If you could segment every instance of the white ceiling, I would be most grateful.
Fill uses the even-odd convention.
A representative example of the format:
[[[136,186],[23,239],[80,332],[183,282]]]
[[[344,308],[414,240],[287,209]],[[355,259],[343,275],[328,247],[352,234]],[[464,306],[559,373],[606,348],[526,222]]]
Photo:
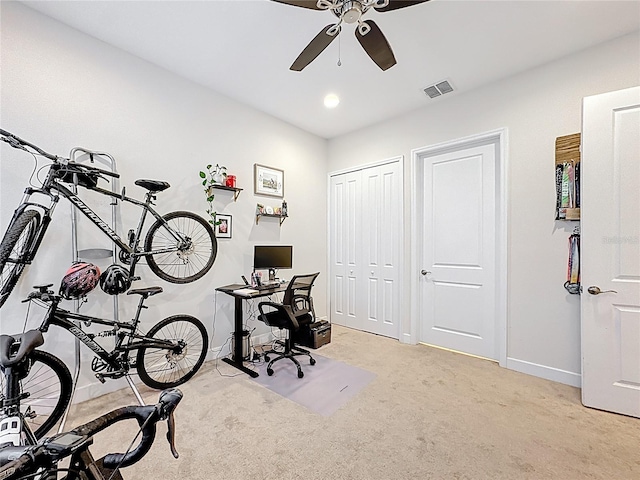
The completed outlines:
[[[366,55],[355,38],[353,25],[346,25],[338,38],[302,72],[289,71],[289,66],[311,39],[324,27],[336,21],[330,12],[305,9],[263,0],[153,1],[24,1],[28,6],[86,33],[223,94],[325,138],[331,138],[451,97],[597,44],[640,29],[640,1],[536,1],[435,0],[407,8],[383,13],[370,10],[364,19],[374,19],[391,44],[398,63],[384,73]],[[423,87],[447,78],[457,91],[431,101],[422,91]],[[336,109],[328,110],[323,106],[323,97],[330,92],[338,94],[342,102]],[[337,65],[339,50],[342,66]]]

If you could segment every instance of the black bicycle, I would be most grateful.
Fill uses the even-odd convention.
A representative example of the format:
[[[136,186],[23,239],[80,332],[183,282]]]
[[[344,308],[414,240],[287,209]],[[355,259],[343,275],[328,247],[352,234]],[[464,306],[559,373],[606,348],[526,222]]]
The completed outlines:
[[[0,444],[7,442],[22,445],[33,445],[51,429],[63,415],[72,395],[72,378],[68,369],[61,360],[47,352],[36,350],[45,342],[42,333],[36,329],[23,334],[13,335],[0,335]]]
[[[217,241],[213,230],[207,221],[192,212],[179,211],[161,215],[152,208],[159,192],[166,190],[170,185],[166,182],[142,179],[136,180],[135,184],[147,190],[144,202],[126,196],[124,191],[117,193],[98,187],[97,182],[107,176],[118,178],[118,174],[93,167],[73,162],[68,159],[50,154],[36,146],[0,128],[0,139],[13,147],[51,160],[46,177],[41,187],[27,187],[21,203],[15,211],[0,245],[0,307],[4,304],[17,282],[25,267],[33,261],[51,220],[53,212],[61,196],[66,198],[120,248],[119,259],[129,266],[129,277],[134,278],[136,264],[143,256],[153,272],[162,279],[172,283],[188,283],[199,279],[211,269],[217,254]],[[129,229],[126,242],[69,188],[62,183],[83,187],[113,198],[114,202],[123,201],[139,206],[142,210],[137,229]],[[147,213],[151,214],[156,220],[148,230],[141,249],[142,233]],[[33,194],[43,196],[45,200],[38,201],[32,200]]]
[[[59,307],[62,297],[49,290],[50,285],[36,287],[25,301],[40,301],[49,308],[38,331],[46,333],[51,325],[59,326],[70,332],[96,354],[91,366],[98,379],[103,382],[108,378],[121,378],[135,368],[142,381],[151,388],[160,389],[175,387],[192,378],[204,362],[207,353],[208,339],[206,329],[200,320],[190,315],[176,315],[163,319],[151,328],[146,335],[141,332],[139,326],[141,313],[146,299],[163,291],[161,287],[156,286],[129,290],[126,295],[139,295],[140,298],[134,318],[128,322],[109,320],[67,311]],[[115,337],[115,348],[109,352],[95,341],[99,337]],[[81,328],[82,324],[89,326],[94,324],[106,326],[111,328],[98,333],[87,333]],[[133,351],[137,351],[135,359],[130,358]]]
[[[99,417],[70,431],[47,438],[32,446],[0,446],[0,480],[24,480],[28,479],[57,480],[59,473],[66,474],[61,480],[124,480],[119,469],[135,464],[147,454],[155,440],[157,421],[167,420],[168,426],[167,438],[173,458],[179,458],[175,446],[175,428],[174,411],[183,396],[179,389],[162,391],[157,405],[122,407]],[[142,437],[139,444],[133,449],[129,449],[123,454],[109,454],[97,460],[94,459],[89,449],[93,442],[94,435],[116,423],[128,419],[135,419],[138,423]],[[70,456],[68,469],[59,467],[59,462]]]
[[[62,298],[49,289],[50,285],[36,287],[25,301],[35,301],[47,307],[47,312],[39,328],[20,335],[0,335],[0,367],[2,371],[3,393],[3,410],[23,418],[36,438],[40,438],[50,430],[63,415],[71,399],[72,379],[66,366],[53,355],[35,349],[44,343],[43,333],[47,332],[51,325],[59,326],[70,332],[97,355],[90,365],[96,376],[103,383],[110,378],[122,378],[134,368],[145,385],[155,389],[172,388],[183,384],[195,375],[205,361],[208,347],[208,337],[205,327],[197,318],[186,315],[174,315],[160,321],[145,334],[139,330],[140,314],[147,298],[162,292],[161,286],[129,290],[128,295],[141,295],[135,315],[130,322],[113,321],[67,311],[59,307]],[[115,347],[110,352],[99,344],[96,338],[115,337]],[[107,326],[107,330],[96,333],[84,332],[82,326],[98,325]]]

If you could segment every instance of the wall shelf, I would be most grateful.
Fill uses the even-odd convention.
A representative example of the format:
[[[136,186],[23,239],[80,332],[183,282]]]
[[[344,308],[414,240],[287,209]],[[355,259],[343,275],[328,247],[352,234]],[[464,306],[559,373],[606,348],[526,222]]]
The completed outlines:
[[[207,188],[221,190],[230,191],[234,193],[234,202],[236,201],[240,193],[243,189],[242,188],[230,187],[223,185],[211,185]]]
[[[277,218],[281,219],[279,220],[280,226],[288,216],[289,215],[274,214],[258,213],[260,214],[256,214],[256,226],[259,222],[260,217],[266,217]]]

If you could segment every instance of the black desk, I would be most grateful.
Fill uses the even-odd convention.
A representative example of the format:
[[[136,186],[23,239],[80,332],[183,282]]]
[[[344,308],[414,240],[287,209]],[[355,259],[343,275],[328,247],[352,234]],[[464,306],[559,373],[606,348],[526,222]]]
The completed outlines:
[[[234,314],[234,330],[235,336],[232,348],[232,358],[223,357],[223,361],[229,364],[255,378],[259,375],[256,371],[250,369],[244,366],[242,354],[243,328],[243,300],[247,300],[267,296],[287,290],[288,283],[283,284],[277,285],[272,288],[258,291],[248,295],[242,295],[234,293],[234,290],[251,287],[241,284],[235,284],[218,287],[216,290],[227,294],[233,297],[235,301]]]

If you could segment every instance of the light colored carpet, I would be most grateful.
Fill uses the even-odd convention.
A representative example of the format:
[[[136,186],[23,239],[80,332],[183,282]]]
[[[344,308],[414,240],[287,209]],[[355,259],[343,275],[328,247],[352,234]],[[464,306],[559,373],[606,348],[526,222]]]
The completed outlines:
[[[166,427],[160,427],[155,445],[142,462],[123,471],[125,479],[255,480],[260,479],[340,480],[447,479],[596,479],[611,480],[640,478],[640,420],[585,408],[580,403],[580,390],[504,369],[490,362],[423,346],[403,345],[394,340],[333,326],[332,343],[318,350],[322,355],[375,373],[376,378],[330,417],[321,416],[257,384],[244,374],[224,378],[211,364],[181,388],[186,396],[177,411],[177,446],[181,459],[173,460],[163,435]],[[117,406],[136,402],[126,389],[74,407],[69,424],[78,424]],[[97,436],[93,450],[97,457],[108,451],[121,450],[132,440],[135,422]],[[220,361],[218,368],[223,374],[234,375],[238,371]],[[157,397],[157,392],[147,390],[142,393],[152,403]]]
[[[317,354],[310,350],[316,362],[314,366],[309,365],[309,356],[299,356],[295,357],[300,363],[304,375],[302,379],[297,377],[297,369],[294,363],[288,359],[281,359],[273,364],[274,375],[268,376],[266,369],[267,364],[263,362],[257,369],[260,375],[252,380],[274,392],[305,407],[314,412],[324,416],[330,416],[354,397],[376,377],[374,373]],[[271,358],[275,358],[275,354],[271,354]]]

